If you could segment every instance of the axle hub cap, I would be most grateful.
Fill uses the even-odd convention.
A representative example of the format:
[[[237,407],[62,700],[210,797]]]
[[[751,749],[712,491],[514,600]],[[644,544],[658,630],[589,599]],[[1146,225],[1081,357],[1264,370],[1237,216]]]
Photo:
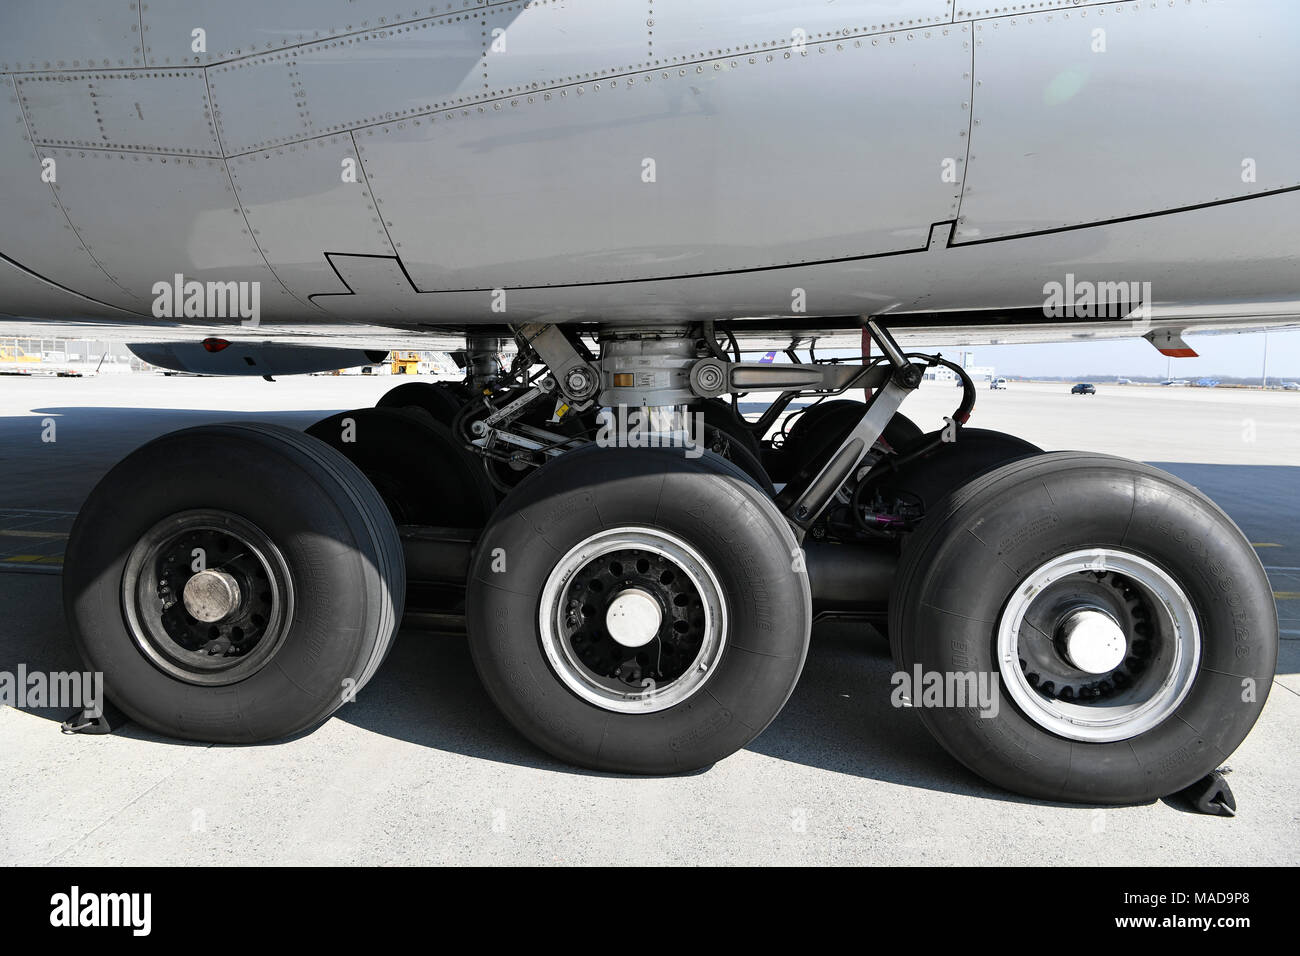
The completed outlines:
[[[1058,639],[1067,660],[1077,668],[1089,674],[1107,674],[1119,666],[1127,656],[1127,643],[1123,630],[1117,622],[1103,611],[1095,609],[1083,609],[1070,613],[1060,625]]]
[[[219,622],[231,614],[239,604],[240,592],[237,582],[231,575],[222,571],[205,570],[196,574],[185,583],[182,596],[185,609],[196,620],[209,623]]]
[[[621,592],[611,602],[606,613],[606,627],[611,637],[621,646],[633,648],[643,646],[655,638],[662,624],[663,614],[658,602],[647,592],[638,588],[631,588]]]

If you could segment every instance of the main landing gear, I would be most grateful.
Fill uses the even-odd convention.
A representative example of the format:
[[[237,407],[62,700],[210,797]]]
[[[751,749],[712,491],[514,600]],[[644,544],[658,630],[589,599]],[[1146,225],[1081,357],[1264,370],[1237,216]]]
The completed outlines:
[[[69,538],[64,594],[73,637],[91,669],[104,671],[108,697],[131,717],[159,733],[222,742],[273,740],[314,726],[366,685],[392,642],[405,603],[420,604],[467,629],[473,662],[492,700],[523,736],[562,761],[607,772],[665,774],[705,767],[744,747],[777,716],[798,680],[814,619],[835,614],[870,620],[887,633],[897,669],[995,687],[994,706],[917,701],[918,716],[955,759],[999,786],[1038,798],[1103,803],[1141,802],[1183,789],[1215,769],[1245,737],[1261,711],[1274,672],[1278,634],[1270,587],[1255,553],[1230,520],[1197,490],[1149,466],[1081,452],[1047,453],[1008,434],[966,427],[976,393],[964,372],[938,355],[903,353],[885,330],[868,323],[881,357],[872,362],[750,363],[708,323],[695,328],[571,330],[542,324],[514,326],[515,360],[503,366],[496,335],[470,339],[465,383],[403,383],[374,407],[337,414],[301,433],[260,425],[203,426],[162,437],[127,457],[94,490]],[[926,434],[898,411],[933,366],[948,366],[964,386],[946,427]],[[740,415],[728,397],[761,391],[780,395],[754,422]],[[866,405],[836,397],[869,388]],[[812,404],[782,420],[794,398]]]

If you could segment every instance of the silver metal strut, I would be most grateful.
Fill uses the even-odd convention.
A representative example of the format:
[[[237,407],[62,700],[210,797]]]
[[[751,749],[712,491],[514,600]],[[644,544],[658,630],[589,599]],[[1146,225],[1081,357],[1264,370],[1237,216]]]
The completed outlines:
[[[873,321],[867,320],[867,329],[890,363],[891,370],[888,379],[866,404],[862,417],[806,488],[788,505],[785,514],[798,533],[806,532],[830,502],[841,485],[849,478],[880,436],[906,397],[917,388],[923,377],[923,366],[909,363],[890,334]]]

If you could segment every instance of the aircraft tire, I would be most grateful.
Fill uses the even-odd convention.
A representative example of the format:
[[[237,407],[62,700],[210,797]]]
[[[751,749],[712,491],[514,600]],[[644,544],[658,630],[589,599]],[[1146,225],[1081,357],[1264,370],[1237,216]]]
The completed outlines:
[[[756,457],[761,454],[761,446],[758,439],[750,429],[730,402],[720,398],[705,399],[692,406],[691,411],[703,414],[705,425],[721,431],[732,437],[735,441]]]
[[[364,475],[334,449],[295,430],[272,425],[239,423],[199,426],[164,435],[139,448],[111,470],[90,494],[71,531],[65,558],[64,603],[72,639],[89,670],[103,673],[107,698],[141,726],[161,734],[215,743],[254,743],[287,737],[319,724],[360,690],[376,671],[395,635],[402,612],[405,574],[400,538],[385,505]]]
[[[768,496],[741,471],[709,451],[694,460],[672,449],[608,449],[590,445],[560,457],[527,478],[508,496],[480,540],[470,574],[467,602],[471,654],[484,686],[503,714],[526,738],[555,757],[577,766],[617,773],[668,774],[706,767],[745,746],[776,717],[793,690],[806,656],[812,615],[810,590],[795,538]]]
[[[1271,586],[1254,550],[1231,520],[1197,489],[1153,467],[1108,456],[1064,451],[1023,459],[983,475],[950,496],[904,547],[890,605],[890,630],[896,641],[895,664],[913,686],[910,703],[940,744],[969,769],[999,786],[1033,798],[1100,804],[1140,804],[1176,792],[1216,769],[1244,739],[1263,708],[1276,666],[1278,627]],[[921,694],[939,686],[966,674],[997,689],[978,703]]]
[[[774,481],[798,481],[801,471],[809,478],[817,472],[860,419],[865,409],[864,403],[849,399],[840,399],[814,404],[796,418],[780,448],[768,449],[763,460]],[[921,429],[902,413],[894,413],[881,437],[895,452],[904,449],[924,436]]]
[[[733,434],[706,424],[704,430],[704,440],[707,448],[735,465],[743,471],[771,498],[775,497],[776,492],[771,480],[758,457],[743,440],[739,440]]]
[[[382,396],[376,404],[376,408],[415,408],[427,413],[443,425],[450,426],[457,414],[469,399],[468,389],[462,383],[444,382],[425,382],[417,381],[404,383],[391,389]]]
[[[306,433],[332,446],[358,467],[377,489],[397,524],[414,524],[459,528],[481,528],[496,507],[497,498],[484,472],[482,461],[455,438],[448,426],[412,407],[380,407],[355,409],[327,417],[309,427]]]

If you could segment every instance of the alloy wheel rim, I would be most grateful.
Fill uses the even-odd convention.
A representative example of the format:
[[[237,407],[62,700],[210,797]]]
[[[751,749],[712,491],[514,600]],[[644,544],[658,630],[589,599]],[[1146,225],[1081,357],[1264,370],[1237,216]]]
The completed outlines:
[[[167,516],[145,532],[127,557],[122,580],[122,607],[128,630],[139,649],[156,667],[185,682],[204,685],[227,685],[248,678],[266,665],[284,641],[293,617],[294,594],[288,565],[270,537],[253,523],[226,511],[196,509]]]
[[[539,611],[541,644],[552,669],[563,684],[583,701],[616,713],[652,713],[666,710],[694,696],[714,674],[727,642],[727,610],[720,584],[708,563],[683,539],[662,529],[626,527],[593,534],[570,549],[552,569],[542,590]]]
[[[1170,574],[1146,558],[1120,549],[1101,547],[1073,551],[1051,559],[1030,573],[1013,593],[998,623],[997,656],[1002,684],[1022,713],[1037,725],[1063,738],[1090,742],[1110,742],[1130,739],[1149,731],[1172,715],[1190,692],[1201,658],[1201,634],[1195,609],[1183,588]],[[1118,656],[1109,642],[1120,632],[1126,644]],[[1080,621],[1091,631],[1080,636]],[[1069,642],[1084,640],[1071,652]]]

